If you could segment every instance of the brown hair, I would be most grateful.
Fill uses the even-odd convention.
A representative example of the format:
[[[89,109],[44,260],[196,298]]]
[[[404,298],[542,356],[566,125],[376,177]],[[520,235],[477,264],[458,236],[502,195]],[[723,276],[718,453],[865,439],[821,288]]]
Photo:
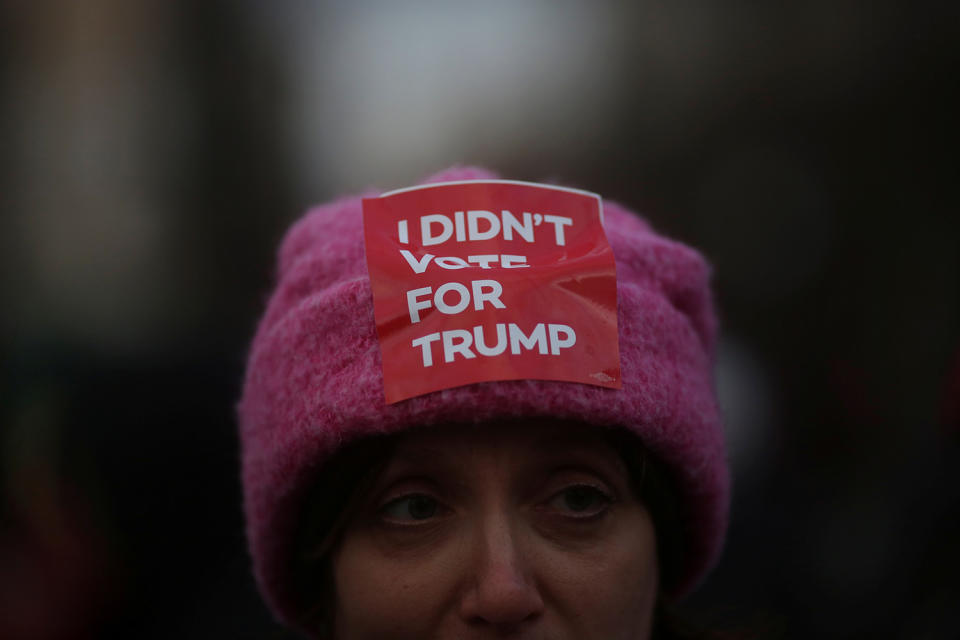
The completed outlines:
[[[374,436],[359,440],[346,446],[327,462],[306,494],[295,541],[292,572],[295,596],[301,614],[299,622],[301,627],[319,632],[321,638],[328,633],[333,618],[334,590],[331,560],[332,554],[345,529],[392,455],[396,439],[388,436]]]

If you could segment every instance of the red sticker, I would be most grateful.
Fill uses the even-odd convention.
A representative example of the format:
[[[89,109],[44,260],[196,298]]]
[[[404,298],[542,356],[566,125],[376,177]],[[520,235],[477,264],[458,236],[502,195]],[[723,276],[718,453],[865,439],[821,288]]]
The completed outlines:
[[[382,356],[386,403],[391,403],[446,388],[486,381],[522,379],[560,380],[620,389],[615,262],[602,225],[600,196],[580,190],[511,181],[485,180],[422,185],[363,200],[365,244]]]

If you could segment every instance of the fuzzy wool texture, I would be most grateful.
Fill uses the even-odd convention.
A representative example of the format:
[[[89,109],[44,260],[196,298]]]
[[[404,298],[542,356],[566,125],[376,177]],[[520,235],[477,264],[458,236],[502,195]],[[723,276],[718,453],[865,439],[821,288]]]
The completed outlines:
[[[668,468],[678,488],[683,526],[683,565],[680,575],[665,577],[665,586],[675,598],[690,592],[715,563],[723,543],[729,506],[730,482],[712,375],[716,322],[709,286],[709,268],[697,251],[656,234],[645,221],[613,202],[604,201],[605,228],[617,265],[618,317],[622,389],[616,390],[574,383],[533,380],[487,382],[439,391],[391,405],[385,405],[380,353],[364,249],[360,195],[310,209],[288,232],[279,251],[277,283],[251,346],[242,398],[238,407],[242,448],[242,475],[248,540],[255,573],[262,594],[278,618],[294,627],[299,613],[291,584],[291,554],[303,496],[325,461],[345,443],[366,435],[395,433],[414,426],[448,423],[478,423],[507,418],[546,417],[628,429]],[[497,178],[485,169],[453,167],[428,179],[424,183]]]

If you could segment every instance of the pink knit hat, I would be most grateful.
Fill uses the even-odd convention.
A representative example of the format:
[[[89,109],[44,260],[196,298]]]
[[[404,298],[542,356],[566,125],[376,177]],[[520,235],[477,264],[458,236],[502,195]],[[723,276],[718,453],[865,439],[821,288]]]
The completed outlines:
[[[303,497],[325,461],[347,442],[366,435],[395,433],[414,426],[451,422],[480,422],[506,418],[545,417],[626,428],[667,468],[679,491],[683,554],[681,572],[664,584],[675,597],[690,591],[717,560],[725,532],[729,497],[729,478],[711,374],[716,325],[708,284],[709,270],[698,252],[654,233],[644,221],[614,203],[604,202],[605,231],[616,260],[619,340],[622,389],[540,380],[488,382],[442,390],[390,405],[385,404],[380,354],[364,246],[360,196],[313,208],[289,230],[279,251],[278,282],[253,341],[239,410],[247,532],[257,581],[269,605],[282,620],[293,624],[298,614],[291,580],[291,556]],[[432,182],[496,178],[489,171],[473,168],[453,168],[426,180]]]

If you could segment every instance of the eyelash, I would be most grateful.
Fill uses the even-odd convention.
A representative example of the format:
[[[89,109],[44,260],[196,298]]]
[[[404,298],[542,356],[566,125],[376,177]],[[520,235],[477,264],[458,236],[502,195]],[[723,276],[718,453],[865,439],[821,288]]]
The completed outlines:
[[[563,517],[576,521],[588,521],[598,519],[603,516],[615,501],[614,497],[606,490],[591,484],[578,483],[569,485],[552,495],[543,505],[543,510],[554,511]],[[388,523],[406,526],[413,526],[431,521],[446,511],[444,505],[437,499],[429,494],[417,492],[396,497],[388,501],[378,509],[379,516]],[[569,500],[572,492],[587,492],[591,506],[578,510],[567,503],[555,504],[559,501]],[[415,500],[424,500],[429,511],[420,518],[408,510],[416,508]],[[406,505],[406,513],[399,516],[390,513],[392,509]]]
[[[414,492],[392,498],[385,503],[378,509],[378,513],[383,520],[390,523],[408,526],[426,522],[436,517],[446,510],[439,500],[428,494],[420,492]],[[406,503],[409,508],[414,506],[413,500],[424,499],[429,501],[434,511],[425,517],[419,519],[411,513],[409,518],[391,516],[389,513],[392,508],[402,505]]]
[[[577,483],[565,487],[553,495],[546,503],[548,507],[554,505],[557,510],[562,512],[563,517],[583,521],[596,519],[603,516],[615,501],[614,495],[600,487],[591,484]],[[559,500],[569,499],[573,491],[586,491],[591,499],[591,507],[582,511],[573,510],[567,503],[559,506],[553,504]]]

